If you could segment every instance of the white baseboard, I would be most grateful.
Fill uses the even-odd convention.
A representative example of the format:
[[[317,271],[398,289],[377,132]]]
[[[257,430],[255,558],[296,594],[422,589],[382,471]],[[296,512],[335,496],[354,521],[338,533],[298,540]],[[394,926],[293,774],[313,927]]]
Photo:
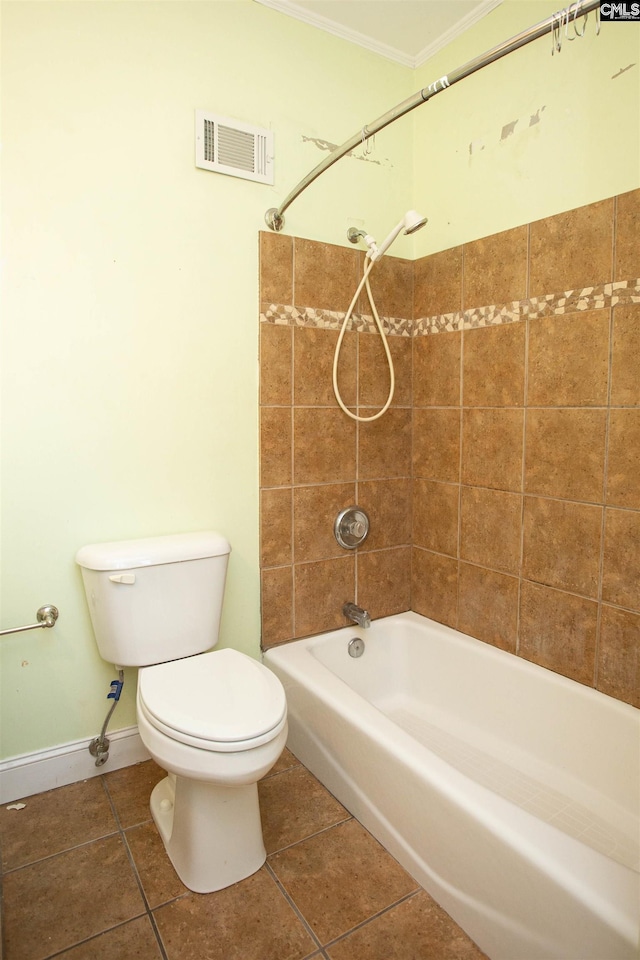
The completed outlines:
[[[92,738],[60,745],[56,747],[9,759],[0,762],[0,803],[4,804],[18,799],[125,767],[149,759],[149,755],[140,738],[137,725],[107,734],[110,742],[108,760],[102,766],[96,767],[94,758],[88,750]]]

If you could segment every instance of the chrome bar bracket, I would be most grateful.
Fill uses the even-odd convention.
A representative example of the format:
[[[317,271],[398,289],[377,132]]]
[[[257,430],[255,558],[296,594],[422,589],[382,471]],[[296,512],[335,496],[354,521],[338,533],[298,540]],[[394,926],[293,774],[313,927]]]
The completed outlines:
[[[20,627],[12,628],[0,631],[0,636],[5,635],[18,633],[40,628],[49,628],[54,626],[59,616],[59,611],[54,605],[48,604],[39,608],[36,614],[37,619],[36,623]]]

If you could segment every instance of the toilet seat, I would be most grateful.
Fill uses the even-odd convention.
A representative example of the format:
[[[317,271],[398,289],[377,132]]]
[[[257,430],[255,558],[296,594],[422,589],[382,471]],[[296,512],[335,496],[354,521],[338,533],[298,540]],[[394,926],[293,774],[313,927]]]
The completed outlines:
[[[139,671],[138,692],[138,707],[151,725],[171,739],[205,750],[216,752],[234,752],[248,750],[274,739],[286,724],[286,700],[283,688],[277,677],[261,663],[233,649],[225,649],[143,668]]]

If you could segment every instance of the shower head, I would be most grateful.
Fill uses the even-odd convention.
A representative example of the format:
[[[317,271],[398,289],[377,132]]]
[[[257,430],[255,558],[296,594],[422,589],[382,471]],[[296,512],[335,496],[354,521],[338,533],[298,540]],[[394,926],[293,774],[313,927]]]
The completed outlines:
[[[410,235],[422,228],[428,222],[427,217],[419,215],[415,210],[408,210],[403,219],[403,224],[405,227],[405,234]]]
[[[375,261],[381,258],[402,231],[407,235],[412,234],[417,231],[427,223],[427,218],[419,214],[414,210],[407,211],[402,219],[385,239],[378,249],[370,254],[371,260]]]
[[[386,238],[378,249],[375,239],[364,230],[351,227],[347,232],[348,240],[355,244],[361,239],[368,245],[369,249],[366,256],[373,261],[380,259],[403,229],[405,234],[409,235],[414,233],[427,223],[427,218],[422,216],[413,210],[409,210],[402,219]]]

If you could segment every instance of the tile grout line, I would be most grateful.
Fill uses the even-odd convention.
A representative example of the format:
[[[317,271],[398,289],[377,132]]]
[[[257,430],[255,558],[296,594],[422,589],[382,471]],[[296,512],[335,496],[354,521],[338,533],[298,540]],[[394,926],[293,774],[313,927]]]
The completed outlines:
[[[295,409],[296,349],[295,327],[291,328],[291,351],[290,374],[291,385],[290,398],[290,429],[291,435],[290,446],[290,474],[291,496],[290,523],[291,553],[290,574],[291,572],[290,589],[291,602],[290,625],[292,638],[296,637],[297,633],[296,626],[296,578],[295,574],[296,568],[295,531]],[[292,246],[292,275],[291,279],[293,299],[295,302],[295,237]]]
[[[410,609],[413,609],[414,595],[414,544],[415,538],[414,533],[415,472],[414,459],[415,445],[414,441],[415,433],[415,380],[416,370],[415,339],[412,334],[411,341],[411,356],[410,360],[411,380],[411,400],[409,458],[409,504],[408,508],[409,554],[409,565],[408,569],[409,583],[409,599]],[[413,318],[415,314],[415,268],[412,272],[412,332],[413,330]]]
[[[529,391],[530,329],[530,319],[528,315],[524,320],[525,324],[524,345],[523,422],[522,466],[521,475],[520,534],[518,566],[518,578],[516,620],[515,656],[521,656],[521,636],[524,575],[524,559],[525,539],[524,535],[526,498],[525,494],[526,480],[527,430]],[[527,239],[525,293],[527,300],[530,300],[531,280],[531,251],[532,243],[530,222],[527,226]]]
[[[355,475],[354,479],[355,505],[359,504],[360,462],[360,429],[361,425],[359,419],[355,423]],[[355,371],[356,375],[355,392],[355,411],[357,416],[361,416],[360,391],[360,357],[361,353],[360,336],[356,331],[356,339],[355,343],[356,355],[356,366]],[[360,604],[359,591],[359,551],[357,548],[353,551],[354,559],[354,603]],[[356,283],[360,282],[357,278]]]
[[[117,923],[105,930],[101,931],[75,943],[65,947],[63,949],[47,955],[41,960],[54,960],[58,957],[65,956],[69,951],[74,950],[78,947],[86,945],[115,930],[120,929],[126,926],[130,923],[145,916],[145,913],[141,913],[137,917],[133,917]]]
[[[464,362],[465,334],[463,329],[460,333],[459,387],[459,402],[460,406],[459,419],[458,470],[458,498],[457,507],[458,511],[457,526],[456,557],[457,564],[456,599],[456,612],[455,621],[457,629],[460,620],[462,560],[462,502],[463,480],[463,448],[464,426]],[[461,297],[464,298],[464,246],[463,244],[462,257],[462,284]]]
[[[3,878],[14,874],[24,869],[39,865],[76,850],[89,846],[94,843],[111,838],[120,834],[120,830],[117,826],[114,831],[71,846],[64,849],[40,858],[19,865],[8,869],[3,872]]]
[[[299,760],[296,763],[284,769],[277,771],[274,773],[271,772],[262,777],[259,783],[268,781],[281,776],[285,774],[299,766],[304,766]]]
[[[530,583],[560,593],[598,604],[598,598],[563,586],[558,586],[542,580],[538,580],[522,577],[523,583]],[[489,566],[472,560],[464,560],[463,563],[476,568],[517,580],[519,575],[511,573],[503,568]],[[415,549],[444,558],[456,560],[451,555],[419,545],[415,545]],[[622,604],[606,601],[607,605],[623,611],[638,614],[636,609]],[[636,513],[639,511],[628,508],[632,512]]]
[[[593,686],[596,690],[599,678],[599,666],[604,596],[604,579],[605,547],[607,512],[607,493],[609,478],[609,449],[611,425],[611,406],[614,328],[614,310],[610,309],[609,323],[608,391],[608,403],[605,427],[604,467],[603,471],[602,510],[598,572],[598,585],[596,630],[593,673]],[[614,245],[615,243],[615,218],[614,220]]]
[[[169,960],[146,894],[126,836],[125,828],[123,826],[114,801],[108,787],[105,776],[101,774],[102,783],[114,816],[118,825],[120,837],[138,887],[145,911],[149,919],[162,959],[163,960]]]
[[[346,939],[354,933],[393,910],[404,903],[412,899],[422,892],[423,888],[418,885],[418,888],[407,894],[373,914],[347,931],[328,941],[324,945],[325,949],[334,946],[338,943]]]
[[[267,858],[276,856],[299,845],[307,841],[321,836],[334,828],[350,821],[356,819],[349,811],[344,808],[347,816],[316,831],[298,840],[292,842],[269,853]]]
[[[322,943],[316,935],[293,899],[289,894],[284,886],[271,866],[267,858],[264,865],[267,871],[276,885],[279,891],[285,900],[289,905],[302,924],[304,928],[318,948],[322,950]]]
[[[515,654],[520,657],[521,610],[523,601],[524,565],[524,538],[526,496],[525,492],[526,482],[527,434],[529,377],[529,350],[530,322],[528,317],[525,321],[524,363],[523,404],[522,451],[521,484],[520,524],[520,545],[518,563],[518,577],[516,623]],[[529,284],[527,267],[527,289]]]
[[[605,547],[607,512],[607,494],[609,479],[609,449],[611,428],[613,360],[614,336],[614,318],[615,308],[613,304],[609,306],[609,345],[607,399],[607,411],[605,427],[605,441],[602,497],[603,501],[600,540],[600,550],[598,576],[598,600],[593,675],[593,689],[598,689],[601,640],[603,613]],[[613,209],[612,240],[611,255],[611,272],[612,284],[615,283],[616,271],[618,213],[618,196],[614,196]]]

